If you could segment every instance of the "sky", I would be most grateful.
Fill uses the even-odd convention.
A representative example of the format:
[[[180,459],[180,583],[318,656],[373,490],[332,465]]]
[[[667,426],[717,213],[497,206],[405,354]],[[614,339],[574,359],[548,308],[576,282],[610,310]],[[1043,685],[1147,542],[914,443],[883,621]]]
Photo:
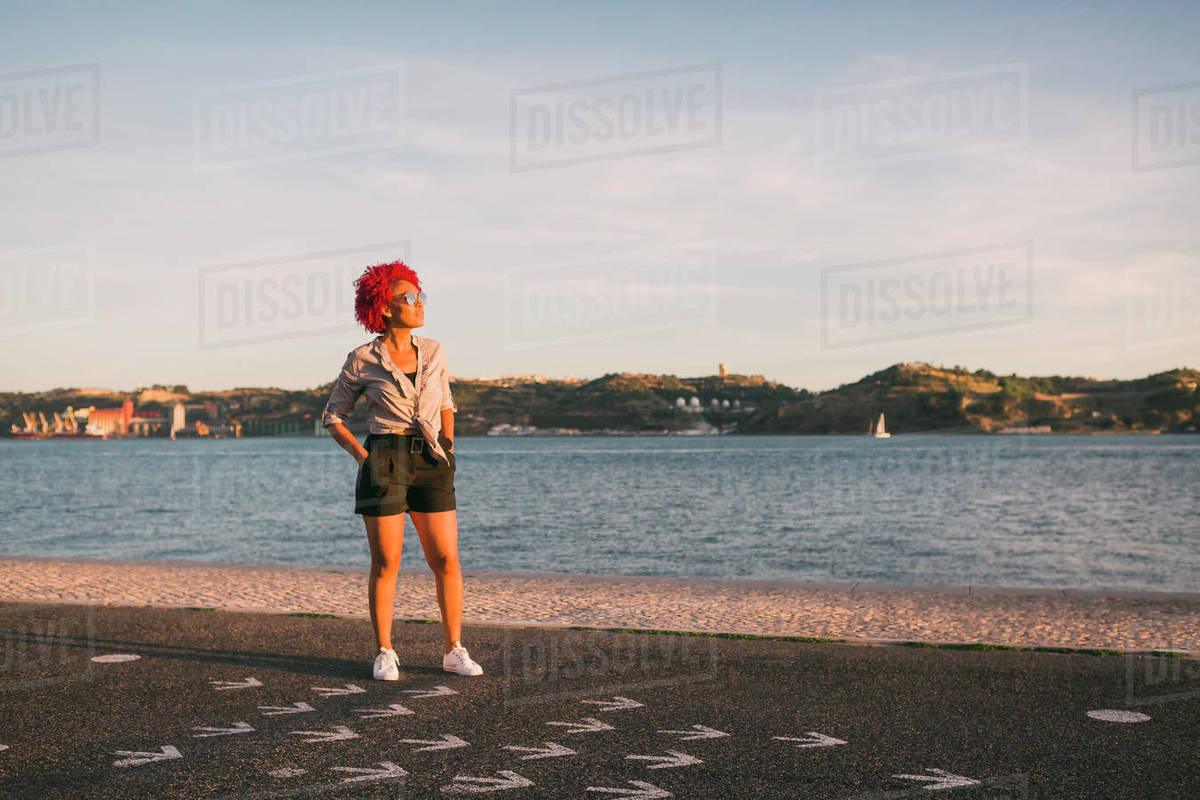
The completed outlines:
[[[348,352],[374,336],[353,322],[353,279],[371,264],[402,259],[417,271],[428,300],[422,335],[441,341],[456,378],[521,374],[589,378],[620,371],[702,377],[727,369],[813,390],[828,389],[904,360],[1022,374],[1134,378],[1200,361],[1200,48],[1200,6],[1193,4],[1027,3],[462,3],[440,8],[385,3],[5,4],[0,73],[0,391],[186,384],[193,391],[254,387],[313,388],[335,379]]]

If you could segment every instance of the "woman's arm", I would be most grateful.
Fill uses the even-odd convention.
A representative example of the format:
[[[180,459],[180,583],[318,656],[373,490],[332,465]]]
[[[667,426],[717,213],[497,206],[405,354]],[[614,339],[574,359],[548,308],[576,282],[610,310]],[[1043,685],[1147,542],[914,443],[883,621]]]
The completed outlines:
[[[454,424],[454,414],[457,408],[450,389],[448,366],[443,352],[439,372],[439,379],[441,388],[442,400],[441,414],[442,432],[450,441],[450,451],[453,452]]]
[[[441,427],[443,436],[450,440],[450,445],[449,450],[453,453],[454,425],[454,411],[451,409],[443,409],[441,412]]]
[[[345,418],[349,416],[358,398],[364,390],[364,383],[358,378],[355,352],[350,352],[338,377],[335,381],[322,416],[323,425],[338,444],[350,453],[361,466],[368,453],[344,424]]]
[[[367,451],[345,425],[340,422],[335,422],[325,426],[334,440],[355,458],[356,462],[361,465],[368,455]]]

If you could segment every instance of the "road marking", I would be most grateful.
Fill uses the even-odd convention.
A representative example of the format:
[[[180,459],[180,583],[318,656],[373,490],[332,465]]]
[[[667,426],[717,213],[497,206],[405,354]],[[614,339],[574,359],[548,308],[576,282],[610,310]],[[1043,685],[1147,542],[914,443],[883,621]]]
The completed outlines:
[[[223,685],[215,685],[214,688],[218,690],[241,689],[257,687],[264,685],[254,677],[249,677],[241,681],[230,681],[210,679],[210,683],[215,684],[225,684]]]
[[[331,767],[332,770],[363,773],[357,776],[344,778],[341,783],[352,782],[361,782],[383,780],[402,777],[410,774],[394,762],[386,761],[376,762],[383,768],[339,766]]]
[[[668,756],[636,755],[627,755],[625,759],[650,760],[664,762],[647,766],[647,769],[668,768],[684,766],[703,763],[702,760],[681,751],[667,749]]]
[[[253,732],[255,729],[246,722],[243,721],[233,722],[234,727],[230,728],[226,728],[206,726],[196,726],[193,730],[211,731],[208,733],[193,734],[194,737],[204,737],[235,734]]]
[[[513,788],[519,788],[533,785],[532,781],[511,770],[501,770],[496,773],[505,777],[501,778],[480,777],[463,775],[456,775],[453,780],[458,781],[470,781],[479,783],[481,785],[472,785],[468,783],[452,783],[441,787],[443,792],[452,793],[461,793],[468,792],[472,793],[487,792]]]
[[[632,789],[621,787],[586,787],[585,791],[590,791],[614,793],[620,793],[623,798],[636,798],[648,800],[652,798],[666,798],[674,796],[667,791],[647,782],[636,780],[628,781],[638,788]]]
[[[302,701],[297,701],[291,706],[275,707],[277,706],[257,706],[263,710],[263,715],[269,715],[292,714],[315,711],[316,709],[307,703]]]
[[[1125,723],[1143,722],[1152,719],[1149,715],[1139,712],[1114,709],[1100,709],[1098,710],[1089,710],[1086,715],[1091,718],[1103,721]]]
[[[0,751],[6,750],[10,748],[10,746],[6,744],[0,744]]]
[[[359,738],[359,735],[343,725],[336,725],[329,731],[302,731],[298,730],[288,732],[297,735],[310,735],[316,738],[305,739],[301,741],[310,742],[322,742],[335,741],[355,738]]]
[[[468,746],[468,742],[451,734],[441,734],[442,740],[402,739],[396,740],[401,743],[424,744],[430,746],[415,748],[413,752],[422,751],[429,751],[451,749]]]
[[[557,743],[546,741],[546,748],[541,748],[511,745],[503,747],[506,749],[529,752],[530,755],[519,756],[521,760],[535,759],[571,755],[577,752]]]
[[[182,758],[180,751],[172,745],[163,745],[160,752],[150,751],[114,751],[114,755],[127,756],[127,758],[119,760],[113,762],[113,766],[136,766],[157,761]]]
[[[412,689],[408,690],[404,690],[404,693],[412,695],[414,699],[442,696],[454,695],[458,692],[448,687],[443,685],[439,685],[430,690]]]
[[[693,724],[691,727],[695,730],[659,730],[656,732],[675,734],[681,734],[681,740],[692,740],[714,738],[729,736],[730,734],[698,724]]]
[[[282,768],[269,772],[268,774],[273,777],[295,777],[301,775],[306,774],[308,770],[301,768]]]
[[[596,709],[601,712],[644,707],[644,704],[632,699],[618,696],[614,696],[612,701],[598,700],[584,700],[580,702],[602,705],[607,707]]]
[[[371,718],[414,714],[415,712],[400,704],[390,704],[385,708],[356,708],[351,710],[355,711],[368,712],[370,713],[359,714],[360,718]]]
[[[101,663],[119,663],[132,661],[140,659],[142,656],[135,654],[108,654],[91,657],[90,661]]]
[[[927,790],[937,790],[972,785],[980,785],[979,781],[951,773],[944,770],[933,768],[924,768],[929,773],[938,773],[934,775],[920,775],[900,774],[891,776],[898,778],[921,781],[931,781],[934,783],[921,787]]]
[[[771,737],[776,740],[799,742],[796,747],[800,748],[821,747],[838,745],[847,743],[846,741],[825,735],[815,731],[806,731],[805,736],[810,738],[804,738],[777,736]]]
[[[340,687],[309,687],[318,692],[323,697],[346,695],[367,692],[363,687],[348,683],[343,685],[344,688]]]
[[[613,726],[607,724],[593,717],[585,717],[579,722],[571,722],[559,721],[547,722],[548,725],[569,726],[573,726],[575,729],[564,731],[567,733],[577,733],[608,730],[614,730]]]

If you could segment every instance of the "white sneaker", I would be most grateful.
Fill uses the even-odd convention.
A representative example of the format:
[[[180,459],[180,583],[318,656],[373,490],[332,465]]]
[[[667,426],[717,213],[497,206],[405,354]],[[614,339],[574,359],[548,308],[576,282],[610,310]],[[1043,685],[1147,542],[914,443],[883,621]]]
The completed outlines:
[[[456,642],[454,648],[443,656],[443,670],[461,675],[476,676],[483,674],[482,667],[471,659],[466,648],[460,642]]]
[[[374,663],[373,673],[374,679],[393,681],[398,680],[400,676],[398,666],[398,658],[394,650],[390,648],[380,648],[380,652]]]

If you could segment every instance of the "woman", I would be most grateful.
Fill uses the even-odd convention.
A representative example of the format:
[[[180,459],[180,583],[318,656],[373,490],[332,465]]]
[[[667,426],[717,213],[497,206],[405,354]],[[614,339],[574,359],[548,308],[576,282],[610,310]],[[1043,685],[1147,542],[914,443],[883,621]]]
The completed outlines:
[[[370,548],[371,562],[368,592],[371,619],[379,649],[373,671],[375,680],[399,680],[398,660],[391,643],[394,592],[401,558],[405,511],[410,515],[435,578],[444,634],[443,670],[461,675],[483,674],[460,641],[463,588],[458,555],[454,484],[453,426],[456,407],[450,391],[446,359],[439,341],[413,335],[412,329],[423,326],[425,297],[415,272],[400,261],[368,267],[356,281],[355,317],[367,330],[381,335],[349,353],[324,410],[323,423],[335,440],[355,458],[359,465],[355,494],[355,513],[362,515]],[[365,392],[369,406],[368,435],[362,446],[344,424],[359,396]]]

